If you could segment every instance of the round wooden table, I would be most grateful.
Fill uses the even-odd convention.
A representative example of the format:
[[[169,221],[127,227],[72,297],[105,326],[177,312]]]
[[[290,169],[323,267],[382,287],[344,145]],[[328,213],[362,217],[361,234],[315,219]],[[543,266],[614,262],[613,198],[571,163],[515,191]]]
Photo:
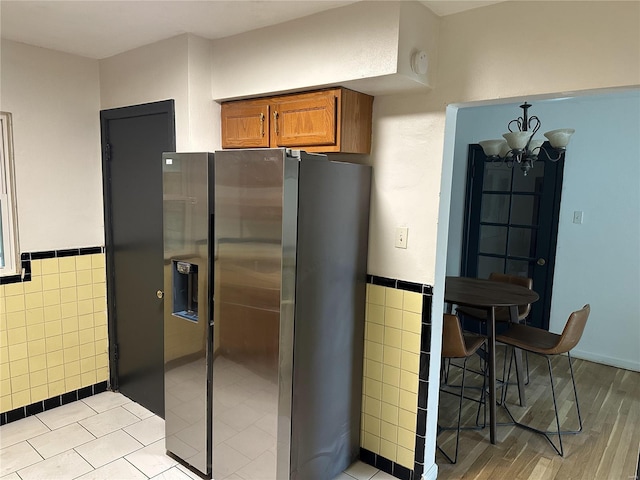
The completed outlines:
[[[444,300],[451,305],[458,305],[486,309],[489,314],[487,324],[489,375],[490,426],[490,439],[492,444],[496,444],[496,370],[495,347],[495,308],[500,307],[509,307],[511,322],[518,322],[517,306],[536,302],[540,296],[534,291],[522,286],[482,279],[461,277],[446,276]],[[516,355],[516,367],[521,404],[525,405],[525,401],[521,359],[521,355]]]

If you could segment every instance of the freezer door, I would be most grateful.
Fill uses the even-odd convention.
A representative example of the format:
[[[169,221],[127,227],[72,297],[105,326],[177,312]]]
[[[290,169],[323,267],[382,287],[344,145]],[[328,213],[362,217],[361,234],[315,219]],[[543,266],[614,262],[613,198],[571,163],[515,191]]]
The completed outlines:
[[[211,406],[210,393],[212,338],[211,280],[210,245],[211,218],[213,194],[213,153],[164,153],[163,158],[164,254],[164,284],[165,438],[166,450],[205,475],[211,473]]]

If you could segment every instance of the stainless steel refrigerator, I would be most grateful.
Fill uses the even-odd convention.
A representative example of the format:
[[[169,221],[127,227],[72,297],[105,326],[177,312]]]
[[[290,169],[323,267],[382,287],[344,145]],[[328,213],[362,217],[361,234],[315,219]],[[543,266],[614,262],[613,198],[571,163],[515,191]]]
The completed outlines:
[[[165,187],[165,244],[173,248],[165,256],[165,289],[174,293],[165,297],[166,431],[167,450],[204,474],[212,474],[216,480],[235,475],[256,480],[331,480],[358,457],[361,413],[363,340],[370,183],[370,167],[328,160],[325,156],[281,149],[226,150],[200,156],[201,172],[195,175],[191,157],[174,154],[164,156],[165,175],[173,175],[171,193]],[[193,232],[195,224],[206,225],[196,233],[180,234],[182,228]],[[176,203],[177,184],[182,185],[183,199]],[[183,182],[176,180],[180,164],[184,167]],[[186,185],[192,181],[201,186],[196,189]]]

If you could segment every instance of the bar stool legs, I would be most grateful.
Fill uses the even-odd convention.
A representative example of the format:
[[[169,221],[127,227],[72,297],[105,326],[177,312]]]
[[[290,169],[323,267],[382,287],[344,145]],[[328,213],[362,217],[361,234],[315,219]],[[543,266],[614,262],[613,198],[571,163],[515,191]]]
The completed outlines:
[[[555,383],[550,355],[539,355],[546,359],[548,368],[555,416],[556,431],[548,431],[535,428],[517,421],[516,421],[508,407],[506,401],[506,397],[509,385],[508,380],[503,389],[503,393],[501,402],[512,422],[517,425],[530,431],[543,435],[560,456],[564,457],[564,450],[562,440],[562,435],[569,434],[577,434],[581,432],[583,428],[582,418],[579,403],[570,353],[567,353],[571,378],[579,426],[578,430],[561,430],[556,394]],[[513,361],[513,347],[510,347],[511,353],[509,364],[509,370],[507,376],[507,381],[511,374],[511,369]],[[558,446],[553,442],[550,436],[558,435]]]
[[[437,436],[443,431],[452,430],[456,430],[455,448],[453,458],[436,442],[436,448],[450,463],[454,464],[457,462],[459,446],[460,431],[469,429],[476,430],[483,429],[486,425],[486,371],[483,377],[480,400],[471,399],[479,402],[476,414],[476,427],[461,427],[463,400],[469,397],[464,396],[465,391],[466,367],[468,357],[463,360],[462,375],[459,398],[457,423],[455,427],[442,427],[438,425]],[[480,407],[484,405],[484,420],[482,425],[479,424]],[[440,390],[446,393],[455,394],[445,390]],[[448,381],[448,372],[447,379]]]
[[[483,378],[480,400],[471,399],[479,402],[476,418],[476,427],[461,427],[463,401],[465,397],[465,387],[468,358],[474,355],[482,345],[486,345],[486,338],[474,335],[464,335],[457,316],[450,314],[443,314],[442,349],[441,353],[442,363],[442,376],[440,392],[458,395],[455,393],[444,389],[443,385],[450,387],[453,386],[457,388],[459,386],[449,384],[449,371],[447,363],[453,358],[463,359],[462,376],[458,406],[457,423],[454,427],[444,427],[438,426],[438,435],[445,430],[456,430],[455,448],[453,457],[444,451],[436,441],[436,448],[452,463],[457,463],[460,432],[463,429],[475,429],[484,428],[478,426],[480,405],[484,404],[486,409],[485,395],[486,387],[486,372],[487,366],[485,362],[482,374]],[[485,411],[485,425],[486,423],[486,410]]]

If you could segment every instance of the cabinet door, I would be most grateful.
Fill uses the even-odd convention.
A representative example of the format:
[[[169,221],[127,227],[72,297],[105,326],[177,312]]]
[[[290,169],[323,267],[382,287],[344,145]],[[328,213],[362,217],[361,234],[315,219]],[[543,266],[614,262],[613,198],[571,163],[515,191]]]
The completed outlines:
[[[269,147],[269,106],[266,102],[246,101],[223,103],[221,107],[221,122],[222,148],[244,148]]]
[[[271,145],[277,147],[293,147],[332,146],[338,144],[337,123],[337,89],[307,94],[293,95],[286,97],[280,97],[273,100],[272,111],[272,131]]]

